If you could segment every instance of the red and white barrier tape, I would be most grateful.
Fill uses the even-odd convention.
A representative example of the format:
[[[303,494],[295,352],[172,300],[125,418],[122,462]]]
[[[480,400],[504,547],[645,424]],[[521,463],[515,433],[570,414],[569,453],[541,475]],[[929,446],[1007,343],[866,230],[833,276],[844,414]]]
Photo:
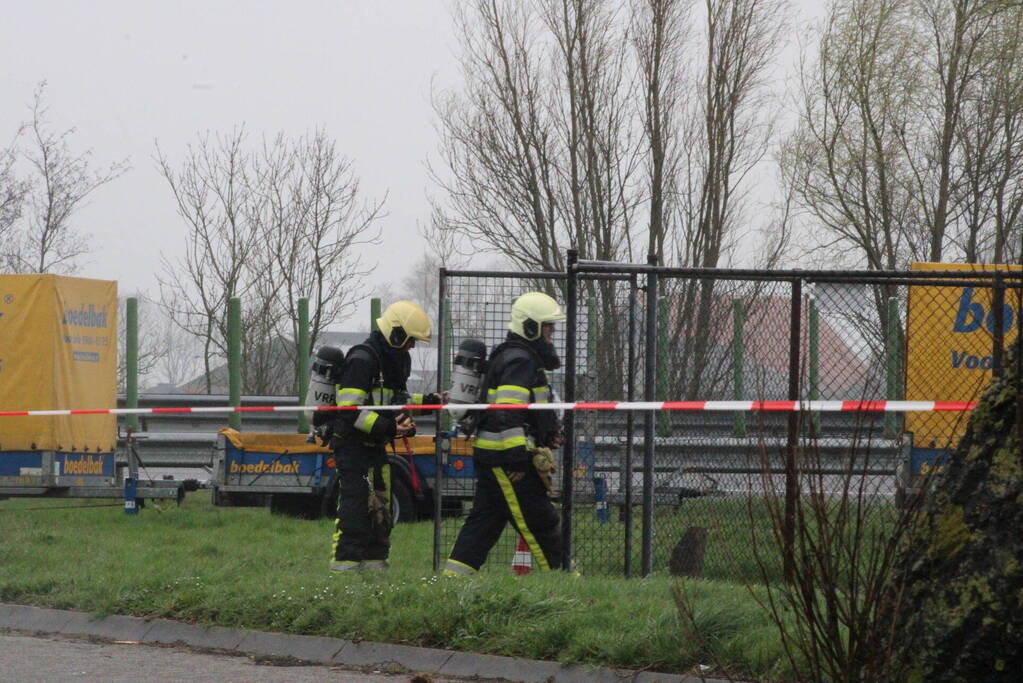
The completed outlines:
[[[350,411],[370,408],[375,411],[500,410],[658,411],[716,412],[721,411],[780,412],[959,412],[973,409],[977,403],[958,401],[837,401],[807,400],[803,401],[670,401],[648,402],[595,402],[508,404],[439,404],[371,406],[222,406],[56,410],[0,411],[0,417],[35,416],[186,414],[207,413],[243,413],[321,411]]]

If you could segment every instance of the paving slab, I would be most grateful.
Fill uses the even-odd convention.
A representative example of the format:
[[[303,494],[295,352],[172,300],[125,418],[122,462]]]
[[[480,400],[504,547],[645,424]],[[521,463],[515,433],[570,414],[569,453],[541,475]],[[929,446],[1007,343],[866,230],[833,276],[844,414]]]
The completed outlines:
[[[452,651],[395,644],[385,644],[361,641],[363,642],[348,642],[342,650],[335,655],[331,663],[344,666],[361,667],[396,665],[408,671],[437,673],[453,655]]]
[[[549,681],[556,676],[561,667],[558,663],[532,660],[524,660],[508,657],[460,652],[455,652],[439,671],[440,675],[487,678],[506,679],[531,683],[535,682],[539,683]],[[601,679],[591,677],[585,680],[593,681]]]
[[[175,644],[179,643],[197,648],[223,650],[236,650],[240,644],[250,632],[245,630],[203,626],[163,619],[155,619],[150,622],[151,628],[143,635],[142,642],[166,644]]]
[[[340,639],[312,636],[250,631],[236,648],[244,653],[276,657],[288,657],[308,662],[323,664],[331,663],[335,656],[349,643]]]
[[[50,609],[21,605],[0,603],[0,626],[5,628],[29,631],[60,632],[73,616],[80,613],[63,610]]]
[[[143,619],[135,617],[116,615],[102,616],[98,617],[87,613],[72,613],[70,620],[60,629],[61,633],[96,637],[114,640],[140,641],[146,632],[151,628],[151,624]]]

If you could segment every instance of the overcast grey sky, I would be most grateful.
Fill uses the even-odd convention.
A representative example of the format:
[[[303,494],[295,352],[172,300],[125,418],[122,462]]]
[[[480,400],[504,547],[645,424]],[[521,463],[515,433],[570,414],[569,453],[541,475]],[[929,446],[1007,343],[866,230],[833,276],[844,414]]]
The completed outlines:
[[[186,145],[200,130],[226,131],[243,122],[253,138],[283,130],[295,135],[322,125],[354,163],[366,197],[388,197],[381,245],[365,249],[367,261],[392,264],[401,272],[414,262],[421,244],[415,223],[428,217],[426,159],[435,146],[429,100],[432,80],[445,87],[457,76],[447,4],[439,0],[376,1],[370,0],[275,2],[205,0],[184,2],[5,0],[0,30],[0,144],[6,145],[27,115],[35,84],[44,79],[54,128],[77,127],[71,143],[76,152],[91,148],[98,164],[129,158],[132,168],[126,175],[97,191],[75,218],[75,224],[92,235],[93,251],[80,275],[118,280],[121,294],[143,289],[156,296],[160,252],[176,258],[184,228],[152,159],[156,139],[171,159],[180,159]],[[385,269],[376,269],[372,285],[387,279]]]
[[[456,86],[458,78],[448,0],[297,0],[290,2],[219,0],[156,2],[133,0],[4,0],[0,32],[0,145],[6,145],[27,115],[34,87],[45,78],[53,128],[77,127],[71,142],[74,151],[93,150],[97,165],[127,158],[132,167],[127,174],[97,191],[75,217],[75,225],[92,235],[92,248],[80,275],[118,281],[121,294],[144,291],[156,297],[161,253],[176,260],[185,228],[152,159],[155,140],[172,160],[180,160],[186,145],[201,131],[226,131],[243,123],[254,140],[281,130],[295,136],[322,125],[353,161],[366,198],[388,197],[381,245],[365,248],[365,260],[380,264],[367,283],[372,288],[411,267],[423,246],[415,228],[428,218],[426,159],[436,147],[430,99],[431,88]],[[342,327],[361,327],[364,312]],[[797,1],[804,10],[818,5],[810,0]]]

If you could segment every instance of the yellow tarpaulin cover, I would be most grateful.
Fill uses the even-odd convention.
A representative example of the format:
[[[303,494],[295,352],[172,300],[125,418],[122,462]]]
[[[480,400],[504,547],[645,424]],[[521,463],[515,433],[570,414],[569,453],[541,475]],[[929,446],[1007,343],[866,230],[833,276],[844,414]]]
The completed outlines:
[[[0,275],[0,410],[81,409],[108,409],[116,407],[117,334],[117,282],[36,274],[32,275]],[[116,444],[116,418],[112,415],[84,416],[0,417],[0,451],[25,450],[47,450],[113,452]]]
[[[219,431],[237,448],[254,452],[299,454],[297,453],[332,453],[329,448],[306,442],[306,436],[302,434],[264,433],[243,433],[230,428],[226,428]],[[433,436],[416,436],[407,439],[415,455],[431,454],[436,451]],[[457,437],[452,443],[452,454],[467,456],[471,456],[472,450],[466,439]],[[405,454],[405,447],[402,439],[395,439],[393,447],[397,453]]]
[[[975,401],[991,379],[993,318],[991,288],[967,286],[945,286],[913,285],[909,288],[907,324],[906,400]],[[913,442],[915,447],[943,449],[954,446],[965,429],[967,417],[954,413],[909,412],[906,416],[906,430],[914,434]],[[932,263],[912,263],[912,271],[964,271],[1019,270],[1020,266]],[[1016,315],[1021,313],[1014,290],[1006,288],[1003,325],[1004,343],[1008,345],[1017,335]]]

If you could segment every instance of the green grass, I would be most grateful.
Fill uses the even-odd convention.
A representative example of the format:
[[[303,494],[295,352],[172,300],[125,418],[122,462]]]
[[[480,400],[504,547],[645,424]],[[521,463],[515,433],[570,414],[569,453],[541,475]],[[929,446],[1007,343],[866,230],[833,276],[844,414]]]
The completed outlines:
[[[203,624],[391,642],[599,665],[685,672],[699,664],[716,665],[715,671],[747,678],[786,678],[787,668],[774,627],[740,584],[714,580],[692,580],[686,584],[694,608],[694,624],[683,625],[671,595],[677,580],[660,574],[643,580],[601,576],[571,577],[560,572],[514,577],[494,559],[491,570],[466,580],[437,577],[431,568],[432,524],[400,524],[393,534],[392,569],[386,573],[331,574],[327,571],[332,523],[326,520],[312,522],[271,515],[264,509],[214,508],[203,494],[191,494],[182,507],[150,505],[132,518],[117,507],[79,507],[70,502],[35,499],[0,501],[0,601],[118,614],[179,619]],[[70,505],[67,509],[29,509]]]
[[[750,520],[749,504],[745,499],[708,497],[687,499],[679,506],[659,506],[655,508],[651,566],[655,574],[666,574],[672,550],[689,526],[702,526],[708,531],[702,578],[742,583],[763,581],[763,573],[755,560],[753,550],[754,540],[763,549],[775,547],[767,514],[762,501],[754,501],[754,527]],[[586,575],[624,576],[624,566],[626,525],[620,521],[617,510],[613,511],[608,522],[598,523],[593,506],[578,506],[573,517],[573,564]],[[633,511],[631,558],[633,576],[638,576],[642,566],[642,509],[638,505]],[[502,571],[510,563],[516,535],[508,528],[491,554],[488,564]],[[442,535],[446,549],[451,547],[463,521],[460,517],[444,520]],[[780,580],[782,575],[780,554],[769,557],[770,553],[764,552],[761,557],[767,563],[764,569],[771,580]]]

